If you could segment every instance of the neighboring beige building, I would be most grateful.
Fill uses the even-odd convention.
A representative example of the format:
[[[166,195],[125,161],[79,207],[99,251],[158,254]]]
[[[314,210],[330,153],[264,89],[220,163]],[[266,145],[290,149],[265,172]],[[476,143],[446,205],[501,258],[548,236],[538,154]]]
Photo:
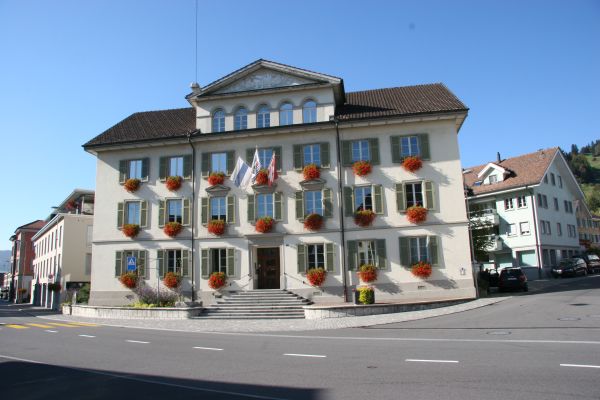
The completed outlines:
[[[379,267],[379,278],[374,284],[378,300],[466,299],[476,296],[470,264],[468,229],[457,134],[469,111],[442,83],[345,93],[342,79],[265,60],[258,60],[188,95],[191,108],[135,113],[84,145],[85,150],[97,156],[96,217],[94,228],[91,305],[131,304],[131,291],[123,287],[117,278],[125,271],[127,256],[136,256],[139,275],[152,287],[167,270],[184,275],[183,292],[186,297],[213,304],[215,292],[208,287],[209,274],[221,270],[229,276],[225,292],[268,288],[287,289],[318,303],[350,301],[352,288],[359,284],[356,268],[367,261]],[[222,185],[210,186],[205,178],[213,171],[230,175],[239,156],[250,163],[257,147],[264,168],[275,152],[280,176],[273,186],[236,187],[229,178]],[[405,208],[418,202],[430,209],[426,221],[416,225],[407,221]],[[321,289],[308,285],[305,272],[309,267],[325,267],[329,274]],[[432,276],[425,280],[412,276],[410,266],[419,259],[434,263]],[[377,214],[372,226],[359,227],[353,219],[355,209],[371,209]],[[325,223],[321,229],[313,233],[304,229],[303,220],[310,212],[324,215]],[[423,159],[423,167],[412,174],[401,167],[402,157],[415,154]],[[320,181],[303,181],[302,166],[312,162],[321,166]],[[256,233],[256,218],[270,215],[277,221],[271,233]],[[211,218],[227,221],[226,234],[217,237],[209,233],[206,225]],[[373,172],[363,177],[354,176],[352,166],[355,160],[370,160]],[[183,231],[173,239],[163,232],[163,226],[171,220],[183,223]],[[163,181],[172,174],[184,177],[180,190],[170,192]],[[125,237],[119,228],[128,223],[141,225],[140,233],[132,239]],[[129,178],[141,179],[141,187],[131,194],[122,185]]]
[[[32,239],[35,255],[33,262],[34,274],[31,291],[33,295],[31,300],[32,304],[49,308],[57,308],[61,302],[66,300],[71,291],[79,289],[85,284],[90,282],[91,275],[93,219],[94,207],[94,191],[77,189],[47,218],[46,223],[36,234]],[[50,291],[48,285],[60,283],[60,292]]]

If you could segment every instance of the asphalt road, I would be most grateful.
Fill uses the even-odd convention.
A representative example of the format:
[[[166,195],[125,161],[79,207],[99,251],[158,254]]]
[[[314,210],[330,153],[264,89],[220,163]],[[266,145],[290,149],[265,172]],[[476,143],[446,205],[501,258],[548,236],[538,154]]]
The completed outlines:
[[[546,291],[517,296],[494,305],[461,313],[417,321],[371,327],[312,332],[263,334],[190,333],[56,323],[19,312],[17,306],[0,305],[0,398],[39,399],[73,398],[80,399],[130,399],[167,397],[171,399],[430,399],[600,399],[600,275],[585,278],[567,279]]]

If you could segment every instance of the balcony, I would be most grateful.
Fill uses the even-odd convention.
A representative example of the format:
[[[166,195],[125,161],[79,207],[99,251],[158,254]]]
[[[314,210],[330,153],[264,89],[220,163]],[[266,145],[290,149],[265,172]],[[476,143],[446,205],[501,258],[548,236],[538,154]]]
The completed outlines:
[[[497,251],[499,251],[503,249],[503,242],[499,235],[491,235],[488,237],[492,238],[492,242],[487,248],[486,246],[486,251],[492,252]]]
[[[482,210],[472,211],[469,214],[469,218],[474,222],[488,223],[494,226],[498,226],[500,221],[499,220],[499,215],[495,209],[486,209]]]

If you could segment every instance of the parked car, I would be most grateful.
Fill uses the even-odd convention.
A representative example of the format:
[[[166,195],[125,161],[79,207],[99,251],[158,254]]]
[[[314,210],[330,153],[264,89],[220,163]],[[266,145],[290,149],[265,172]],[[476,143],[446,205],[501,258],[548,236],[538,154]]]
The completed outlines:
[[[525,274],[521,268],[515,267],[510,267],[502,269],[499,275],[498,280],[498,291],[502,292],[506,290],[517,290],[528,291],[528,287],[527,278]]]
[[[579,275],[587,275],[588,271],[585,261],[581,258],[571,258],[567,259],[563,259],[558,266],[552,268],[552,273],[554,277],[576,276]]]
[[[585,254],[580,257],[585,261],[586,264],[588,273],[600,273],[600,257],[597,256],[599,255],[593,254]]]

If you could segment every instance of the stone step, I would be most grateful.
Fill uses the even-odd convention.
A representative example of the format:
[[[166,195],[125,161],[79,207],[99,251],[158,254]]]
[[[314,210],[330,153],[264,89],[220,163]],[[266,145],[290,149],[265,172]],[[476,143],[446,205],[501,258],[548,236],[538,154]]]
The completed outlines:
[[[299,319],[304,318],[304,312],[303,307],[312,303],[310,301],[285,290],[275,289],[267,290],[244,291],[227,293],[224,297],[216,299],[216,304],[207,306],[203,312],[198,318],[229,319],[254,319],[295,318]]]
[[[245,318],[254,317],[258,318],[263,317],[295,317],[304,318],[304,313],[284,312],[278,312],[268,313],[260,312],[262,313],[239,312],[220,312],[216,313],[204,313],[199,316],[217,316],[240,317],[247,317]]]
[[[249,299],[227,298],[221,298],[216,300],[218,302],[231,303],[263,303],[267,302],[274,303],[308,303],[309,301],[305,299],[299,298],[274,299]]]
[[[263,293],[248,295],[250,294],[244,294],[232,293],[227,295],[223,297],[227,297],[246,298],[262,298],[260,297],[269,298],[280,298],[297,297],[299,297],[294,294],[267,294]]]
[[[233,309],[238,310],[270,310],[274,309],[281,310],[303,310],[304,305],[282,305],[278,304],[268,305],[251,305],[253,304],[245,305],[218,304],[216,305],[212,305],[205,308],[207,310],[229,310]]]
[[[263,315],[255,316],[257,315],[249,316],[232,316],[220,314],[212,314],[208,315],[203,315],[192,318],[195,319],[209,319],[232,320],[255,320],[268,319],[272,320],[279,319],[304,319],[304,315],[298,316],[292,315],[294,316],[281,316]]]

